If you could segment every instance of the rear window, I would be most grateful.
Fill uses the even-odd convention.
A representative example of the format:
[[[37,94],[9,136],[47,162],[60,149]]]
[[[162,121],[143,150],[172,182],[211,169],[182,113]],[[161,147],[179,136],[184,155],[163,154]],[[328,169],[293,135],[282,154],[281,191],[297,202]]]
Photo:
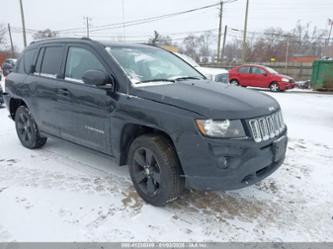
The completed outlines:
[[[63,52],[63,47],[46,47],[45,50],[43,58],[43,60],[40,72],[42,74],[44,74],[52,76],[57,76],[58,72],[59,73],[62,60]]]
[[[29,48],[25,50],[22,55],[16,63],[14,71],[21,74],[29,74],[31,70],[31,66],[34,64],[38,49],[36,48],[30,49]]]
[[[24,54],[23,61],[24,69],[25,73],[30,73],[31,69],[31,67],[34,63],[37,51],[37,49],[33,49],[26,51]],[[22,66],[22,62],[21,65],[19,66]]]
[[[24,68],[24,66],[23,57],[19,59],[16,65],[14,70],[15,72],[24,74],[25,73]]]

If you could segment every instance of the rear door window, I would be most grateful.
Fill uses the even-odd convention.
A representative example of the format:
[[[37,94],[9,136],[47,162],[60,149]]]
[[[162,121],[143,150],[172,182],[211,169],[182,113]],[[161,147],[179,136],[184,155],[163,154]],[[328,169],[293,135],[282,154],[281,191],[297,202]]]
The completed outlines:
[[[65,79],[68,80],[78,82],[83,82],[82,78],[83,78],[84,74],[89,70],[99,70],[104,72],[106,71],[104,67],[97,57],[90,51],[84,48],[76,47],[70,47],[69,50],[66,63],[65,75]]]
[[[38,54],[36,65],[35,73],[37,73],[37,74],[41,72],[42,61],[43,59],[45,48],[41,48]]]
[[[238,70],[239,73],[248,74],[250,71],[250,67],[240,67]]]
[[[63,56],[63,47],[59,46],[55,46],[53,47],[46,47],[45,50],[41,66],[40,73],[43,76],[51,77],[56,78],[58,74],[59,74]]]

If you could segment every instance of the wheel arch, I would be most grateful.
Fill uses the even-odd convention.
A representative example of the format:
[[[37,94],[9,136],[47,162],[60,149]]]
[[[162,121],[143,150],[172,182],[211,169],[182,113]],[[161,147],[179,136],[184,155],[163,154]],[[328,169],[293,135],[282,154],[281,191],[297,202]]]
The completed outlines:
[[[123,166],[127,164],[129,148],[133,141],[138,137],[145,134],[155,134],[160,136],[167,140],[173,148],[178,161],[180,162],[179,159],[176,148],[172,139],[170,135],[164,131],[163,131],[159,129],[143,125],[131,123],[124,125],[121,134],[119,147],[120,151],[119,166]]]
[[[17,110],[20,106],[24,106],[27,107],[27,105],[25,101],[21,99],[15,98],[11,98],[9,102],[9,109],[10,115],[13,120],[15,119],[15,115]]]
[[[230,78],[229,81],[229,82],[236,81],[237,81],[239,85],[240,82],[237,78],[233,77],[234,78]]]
[[[268,85],[269,88],[272,84],[276,83],[274,84],[277,84],[279,86],[280,86],[279,82],[275,80],[272,80]]]

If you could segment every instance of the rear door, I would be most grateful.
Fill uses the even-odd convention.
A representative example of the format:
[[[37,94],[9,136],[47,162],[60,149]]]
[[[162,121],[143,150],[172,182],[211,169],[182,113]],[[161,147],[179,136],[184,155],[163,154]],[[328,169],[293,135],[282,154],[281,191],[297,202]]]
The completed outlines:
[[[249,66],[242,66],[238,68],[239,81],[240,85],[247,86],[249,86],[251,81],[251,77],[250,68]]]
[[[33,114],[41,130],[53,135],[59,136],[60,128],[62,121],[59,117],[59,113],[56,112],[57,102],[57,85],[59,77],[61,77],[60,71],[63,61],[64,50],[65,46],[61,45],[52,45],[41,47],[39,50],[35,68],[35,72],[27,77],[26,81],[31,87],[31,102]]]

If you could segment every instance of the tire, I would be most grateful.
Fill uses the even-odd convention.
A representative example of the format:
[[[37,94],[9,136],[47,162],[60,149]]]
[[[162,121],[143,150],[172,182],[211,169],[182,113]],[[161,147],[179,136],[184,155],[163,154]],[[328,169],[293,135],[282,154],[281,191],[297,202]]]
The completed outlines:
[[[281,90],[279,85],[275,82],[274,82],[270,84],[269,88],[271,92],[280,92]]]
[[[20,141],[24,147],[28,148],[29,149],[36,149],[40,148],[45,145],[46,141],[47,143],[47,138],[40,135],[38,127],[30,112],[28,108],[24,106],[20,106],[17,110],[15,114],[15,121],[16,131]]]
[[[230,81],[230,84],[235,86],[239,86],[239,84],[238,80],[237,80],[234,79]]]
[[[178,198],[184,190],[184,178],[181,177],[182,171],[179,164],[178,159],[172,146],[168,140],[158,135],[142,135],[134,140],[130,147],[129,151],[128,162],[131,179],[136,190],[143,200],[155,206],[164,206],[168,203]]]

